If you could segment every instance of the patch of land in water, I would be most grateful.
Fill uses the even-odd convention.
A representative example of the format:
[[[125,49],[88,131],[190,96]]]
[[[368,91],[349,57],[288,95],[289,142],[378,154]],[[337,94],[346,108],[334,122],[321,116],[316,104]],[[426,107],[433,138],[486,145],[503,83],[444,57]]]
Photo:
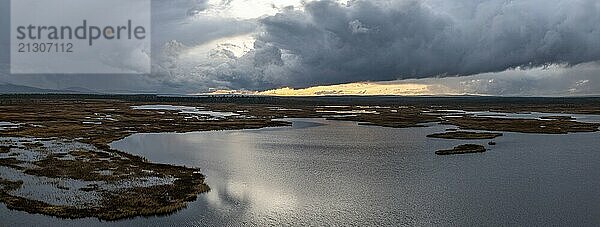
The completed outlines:
[[[599,131],[600,124],[596,123],[584,123],[560,118],[548,120],[528,119],[488,118],[490,117],[475,117],[465,116],[467,117],[450,118],[446,118],[444,123],[457,126],[463,129],[475,130],[498,131],[529,133],[552,134],[561,134],[581,132],[594,132]]]
[[[465,145],[460,145],[448,150],[439,150],[435,152],[438,155],[445,155],[460,154],[477,153],[481,153],[486,151],[486,149],[484,146],[475,144],[463,144]]]
[[[204,177],[195,169],[151,163],[134,156],[126,156],[113,152],[103,151],[86,144],[65,140],[42,140],[31,138],[12,138],[2,137],[0,141],[1,146],[9,145],[9,151],[0,155],[0,160],[5,160],[0,165],[10,169],[1,169],[0,181],[13,186],[0,188],[0,199],[8,208],[66,218],[96,217],[105,220],[112,220],[141,215],[169,214],[185,207],[185,203],[195,200],[197,194],[208,191],[209,187],[204,182]]]
[[[502,133],[494,133],[480,132],[458,131],[454,131],[452,132],[439,133],[428,135],[427,137],[435,138],[450,139],[470,140],[479,139],[493,139],[499,137],[503,135]]]
[[[199,169],[152,163],[143,158],[111,149],[109,143],[137,133],[181,132],[242,129],[287,126],[287,122],[272,120],[282,118],[324,118],[332,120],[356,121],[360,124],[399,128],[414,127],[425,127],[424,123],[440,122],[457,126],[463,129],[540,133],[557,133],[598,131],[598,124],[577,122],[565,117],[543,119],[510,119],[477,117],[466,114],[457,115],[445,110],[458,109],[473,111],[516,112],[528,111],[562,113],[591,113],[600,114],[600,99],[576,100],[572,102],[539,100],[521,102],[510,100],[503,102],[496,100],[459,98],[455,99],[423,98],[394,98],[381,97],[374,99],[350,98],[311,98],[211,97],[104,96],[68,96],[64,95],[32,96],[0,96],[0,122],[11,122],[19,126],[0,129],[0,138],[16,138],[11,142],[0,146],[0,166],[14,172],[15,177],[11,178],[0,168],[0,201],[13,209],[68,218],[93,217],[109,220],[145,215],[169,214],[185,207],[186,203],[195,199],[196,194],[209,190]],[[25,178],[29,178],[52,182],[39,190],[55,190],[84,195],[88,192],[97,195],[97,200],[90,204],[60,204],[55,201],[45,201],[41,198],[19,195],[20,187],[29,183]],[[129,187],[111,187],[106,185],[119,185],[125,182],[138,182],[144,179],[163,179],[162,184],[139,184]],[[191,108],[154,109],[132,108],[146,105],[168,105]],[[65,148],[65,152],[51,152],[47,143],[56,143]],[[59,184],[68,180],[86,183],[76,187]],[[25,159],[32,153],[42,154],[43,159],[35,160]],[[74,143],[89,145],[85,150],[68,145]],[[214,112],[227,112],[219,115]]]
[[[11,146],[8,146],[0,145],[0,153],[8,153],[10,150]]]

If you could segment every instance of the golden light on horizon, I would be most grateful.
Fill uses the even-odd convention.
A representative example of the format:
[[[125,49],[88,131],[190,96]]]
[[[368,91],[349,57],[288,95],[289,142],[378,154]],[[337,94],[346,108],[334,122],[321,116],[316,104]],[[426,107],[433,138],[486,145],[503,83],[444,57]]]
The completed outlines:
[[[430,95],[438,95],[457,94],[446,86],[435,84],[426,84],[399,82],[355,82],[357,83],[352,83],[333,85],[316,86],[312,87],[295,89],[287,87],[263,91],[246,91],[224,90],[217,90],[210,93],[211,94],[242,94],[253,95],[276,96],[325,96],[348,95],[375,96],[382,96],[386,95],[395,96],[407,96]]]

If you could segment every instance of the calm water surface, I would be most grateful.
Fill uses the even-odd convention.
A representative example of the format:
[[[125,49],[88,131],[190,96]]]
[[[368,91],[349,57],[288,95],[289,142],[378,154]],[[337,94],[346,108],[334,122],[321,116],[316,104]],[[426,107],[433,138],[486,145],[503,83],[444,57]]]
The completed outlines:
[[[114,148],[146,157],[151,161],[198,167],[202,169],[212,190],[202,195],[185,210],[166,217],[137,218],[115,222],[100,222],[94,219],[64,220],[9,210],[0,205],[0,217],[4,224],[30,224],[41,222],[47,225],[228,225],[387,225],[391,226],[406,225],[600,225],[600,133],[583,133],[564,135],[547,135],[508,133],[495,140],[498,144],[486,153],[450,156],[436,156],[433,151],[465,143],[461,141],[426,138],[428,134],[442,131],[449,126],[437,125],[425,128],[396,129],[371,126],[359,126],[354,122],[340,122],[315,119],[293,119],[293,127],[177,134],[171,133],[134,135],[112,144]],[[470,141],[485,144],[488,140]]]

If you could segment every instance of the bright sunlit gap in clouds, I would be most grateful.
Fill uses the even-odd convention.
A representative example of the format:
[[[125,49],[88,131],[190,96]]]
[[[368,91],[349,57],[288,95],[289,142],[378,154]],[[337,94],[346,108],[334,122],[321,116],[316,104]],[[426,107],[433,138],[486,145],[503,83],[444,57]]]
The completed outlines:
[[[208,9],[204,12],[197,14],[201,16],[205,15],[225,17],[240,19],[253,19],[268,15],[274,15],[279,12],[282,8],[291,6],[297,8],[301,7],[304,1],[296,0],[279,0],[275,1],[269,0],[208,0]]]

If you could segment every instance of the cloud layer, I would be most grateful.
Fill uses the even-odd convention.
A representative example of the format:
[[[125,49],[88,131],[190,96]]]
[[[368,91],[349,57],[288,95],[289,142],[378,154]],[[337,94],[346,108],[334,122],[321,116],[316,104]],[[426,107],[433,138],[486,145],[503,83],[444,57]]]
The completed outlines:
[[[472,93],[515,94],[528,87],[539,93],[555,93],[547,89],[557,88],[556,92],[569,92],[562,87],[580,82],[579,88],[588,86],[588,90],[599,92],[600,86],[589,88],[600,69],[597,63],[600,59],[600,2],[593,0],[419,0],[353,0],[349,1],[319,0],[252,1],[232,0],[183,0],[157,1],[153,5],[153,75],[141,77],[126,77],[115,75],[121,89],[192,93],[206,91],[210,88],[262,90],[283,87],[302,87],[363,81],[383,81],[403,79],[429,78],[446,83],[467,83],[466,77],[452,78],[457,75],[463,76],[474,75],[487,83],[470,83]],[[86,81],[105,80],[99,76],[82,79],[55,76],[36,81],[81,82],[67,86],[79,86]],[[548,72],[556,77],[555,82],[564,84],[552,86],[530,75]],[[2,80],[15,83],[22,79],[6,77]],[[30,76],[26,80],[33,83],[36,79]],[[539,71],[544,67],[553,69]]]
[[[570,65],[599,60],[600,54],[600,3],[593,0],[533,0],[511,1],[500,0],[455,2],[441,1],[364,1],[358,0],[345,4],[329,1],[308,2],[302,9],[287,9],[276,15],[260,19],[260,30],[256,35],[255,49],[243,57],[231,59],[201,74],[217,81],[225,81],[229,87],[258,89],[276,86],[287,86],[298,87],[369,80],[373,81],[429,77],[443,75],[469,75],[488,72],[496,72],[520,66],[532,67],[557,63]]]
[[[526,69],[518,68],[495,73],[485,73],[468,76],[435,78],[410,79],[380,82],[359,82],[294,89],[288,87],[263,91],[218,90],[211,93],[218,94],[251,94],[285,96],[320,96],[343,95],[398,95],[402,96],[411,95],[485,95],[508,96],[583,96],[600,94],[600,62],[594,62],[581,64],[571,67],[565,67],[565,65],[551,65]]]

